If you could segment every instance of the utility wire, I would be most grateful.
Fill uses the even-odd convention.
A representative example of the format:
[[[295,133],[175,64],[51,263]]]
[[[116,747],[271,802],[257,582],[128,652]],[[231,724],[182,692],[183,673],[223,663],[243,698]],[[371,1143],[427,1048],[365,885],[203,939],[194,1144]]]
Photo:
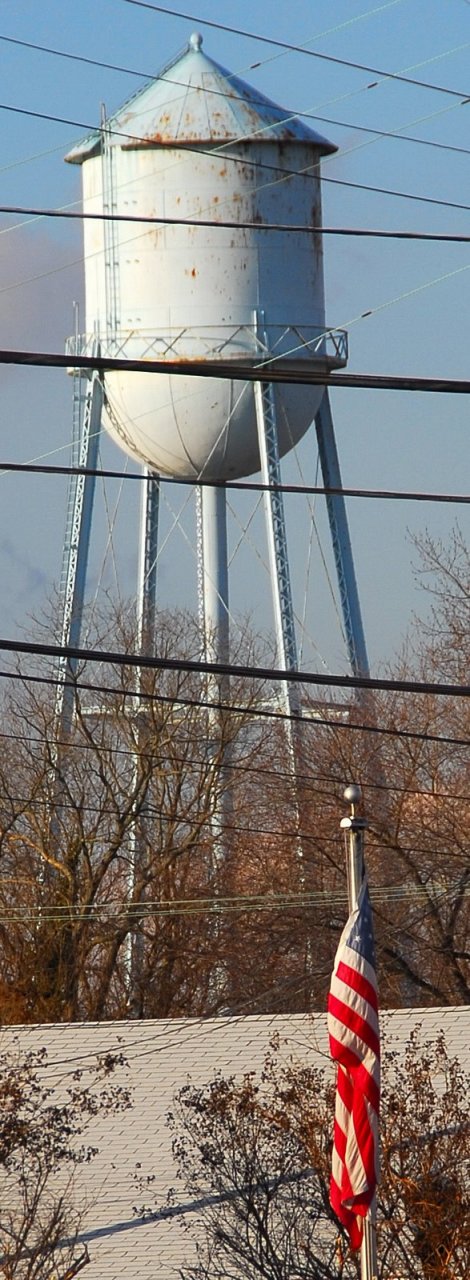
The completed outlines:
[[[286,121],[296,118],[310,120],[339,128],[366,133],[379,137],[412,143],[450,152],[469,155],[470,149],[397,132],[360,125],[351,122],[323,116],[314,111],[296,110],[286,108]],[[0,34],[0,41],[6,43],[81,63],[134,76],[151,83],[157,78],[186,89],[191,88],[190,84],[165,75],[157,77],[152,73],[130,68],[43,45],[6,36]],[[205,94],[228,99],[229,95],[222,91],[206,87]],[[252,106],[265,106],[265,100],[250,97]],[[237,101],[244,101],[238,95],[231,95]]]
[[[274,232],[344,237],[373,238],[412,241],[460,243],[470,243],[470,234],[464,233],[419,232],[407,230],[397,230],[351,227],[334,227],[289,223],[268,223],[256,221],[246,221],[181,218],[133,214],[99,213],[29,206],[0,205],[0,214],[30,216],[47,219],[59,219],[77,221],[97,221],[101,223],[126,223],[159,226],[199,227],[212,229],[253,230],[257,232]]]
[[[460,98],[466,102],[470,100],[468,91],[458,91],[443,86],[413,78],[401,73],[395,73],[369,65],[312,50],[300,45],[292,44],[278,39],[181,11],[151,3],[147,0],[122,0],[123,3],[186,20],[190,22],[240,36],[290,52],[300,53],[315,59],[377,75],[385,80],[392,80]],[[455,52],[468,48],[468,42],[437,56],[441,58]],[[423,65],[428,64],[436,59],[430,58]],[[375,89],[376,84],[367,86]]]
[[[251,821],[246,825],[223,821],[223,832],[241,836],[245,841],[247,836],[271,836],[280,841],[301,839],[303,843],[313,845],[315,849],[326,844],[338,845],[337,837],[311,833],[298,824],[295,828],[284,825],[273,828],[255,825]],[[137,818],[138,823],[151,822],[151,828],[148,838],[150,845],[154,841],[156,828],[160,824],[173,827],[173,836],[183,828],[190,828],[191,841],[208,829],[213,840],[219,837],[214,835],[213,816],[203,818],[197,813],[190,817],[163,813],[155,804],[145,803]],[[10,816],[11,830],[16,843],[22,836],[22,832],[17,830],[15,823],[28,818],[30,814],[43,810],[50,815],[51,803],[49,798],[8,796],[9,803],[21,806],[17,814]],[[398,838],[385,847],[401,854],[418,854],[428,858],[443,857],[450,858],[449,848],[436,848],[438,837],[441,844],[449,839],[448,833],[432,832],[432,843],[426,848],[414,845],[406,845]],[[57,820],[62,813],[98,815],[100,819],[114,818],[120,823],[122,816],[120,810],[100,805],[85,804],[80,800],[74,801],[59,799],[57,806]],[[448,800],[458,800],[468,804],[468,797],[417,791],[376,785],[375,789],[402,793],[407,796],[423,796],[426,800],[435,799],[441,804]],[[325,810],[337,807],[337,797],[312,786],[303,790],[310,790],[316,798],[320,797]],[[92,841],[97,838],[100,828],[97,823],[95,829],[84,833],[84,838]],[[121,849],[119,856],[121,860],[129,861],[128,855]],[[185,851],[176,841],[175,848],[180,852]],[[363,783],[371,791],[375,784]],[[378,844],[382,844],[380,831],[377,836]],[[459,856],[464,859],[464,852],[460,849]],[[452,858],[459,855],[452,849]]]
[[[301,839],[302,844],[311,844],[316,851],[326,845],[338,846],[338,838],[322,834],[313,834],[300,826],[292,827],[283,825],[272,828],[250,824],[246,826],[223,822],[223,832],[242,837],[261,836],[275,837],[278,842]],[[401,855],[418,855],[431,860],[442,857],[462,860],[463,874],[467,874],[464,850],[449,849],[447,841],[455,842],[452,833],[429,833],[430,842],[427,848],[414,844],[404,844],[399,837],[384,846],[380,831],[376,834],[372,829],[372,835],[376,835],[375,849],[384,847],[390,852]],[[151,827],[148,837],[149,844],[155,843],[155,831],[160,824],[174,827],[173,835],[187,826],[190,830],[191,847],[196,836],[203,837],[204,830],[209,829],[209,835],[215,840],[212,817],[202,820],[196,815],[192,818],[163,814],[154,808],[145,806],[138,818],[139,823],[150,821]],[[21,811],[9,818],[16,851],[18,843],[24,837],[27,841],[28,826],[24,833],[15,826],[19,820],[27,821],[31,813],[35,814],[42,809],[50,816],[51,800],[34,798],[30,800],[26,797]],[[58,801],[56,817],[58,824],[61,812],[98,815],[99,819],[115,818],[120,822],[121,812],[99,805],[94,806],[62,800]],[[94,829],[87,831],[80,822],[80,827],[85,841],[104,840],[100,823],[96,822]],[[311,788],[315,795],[320,797],[325,810],[337,807],[337,797]],[[118,855],[120,861],[130,861],[122,847]],[[431,794],[403,790],[406,795],[424,794],[428,800]],[[185,850],[176,840],[174,848],[178,855]],[[440,804],[451,797],[440,794],[437,798]],[[11,797],[14,801],[21,805],[21,798]],[[461,796],[460,800],[468,802],[467,797]],[[446,847],[436,847],[438,842]],[[374,784],[366,784],[370,790]]]
[[[275,359],[288,359],[289,352],[283,357],[270,358],[255,365],[238,363],[234,366],[228,361],[195,361],[140,360],[31,351],[0,349],[0,365],[15,365],[27,367],[64,368],[88,369],[101,372],[112,371],[203,377],[249,382],[277,382],[298,385],[314,385],[431,393],[466,394],[470,393],[470,379],[429,378],[388,375],[310,372],[305,374],[276,366]],[[326,330],[325,335],[337,333],[337,329]],[[364,312],[362,318],[372,315],[371,311]]]
[[[71,906],[61,909],[55,906],[51,907],[0,909],[0,924],[23,924],[58,923],[64,926],[101,922],[106,924],[124,916],[130,921],[199,915],[214,916],[246,913],[273,912],[278,913],[321,906],[337,907],[343,905],[347,899],[346,889],[318,895],[307,893],[296,895],[264,895],[236,899],[212,898],[170,902],[128,903],[116,904],[109,908],[106,904],[89,907]],[[447,900],[470,897],[470,888],[463,888],[458,884],[446,884],[445,889],[411,886],[398,888],[394,886],[371,890],[372,903],[414,902],[415,900],[434,903],[436,895],[441,896],[445,894]]]
[[[286,180],[286,176],[288,175],[283,175],[282,179],[280,180]],[[210,153],[207,154],[214,154],[214,148],[213,148]],[[215,150],[220,151],[223,149],[220,147]],[[312,166],[312,168],[317,168],[320,166]],[[231,159],[235,159],[235,157],[230,157]],[[311,176],[311,175],[312,174],[308,175]],[[21,282],[24,283],[26,282]]]
[[[141,0],[124,0],[124,3],[136,5],[143,9],[154,9],[156,13],[165,13],[223,31],[230,35],[245,36],[262,44],[273,46],[285,52],[295,52],[314,58],[357,70],[364,70],[387,81],[389,79],[423,88],[469,101],[468,92],[453,90],[445,86],[412,78],[400,72],[386,72],[375,67],[327,54],[322,54],[317,50],[307,49],[306,45],[293,45],[273,37],[263,36],[218,22],[169,9],[153,4],[143,4]],[[154,74],[93,58],[80,54],[73,54],[67,50],[53,49],[49,46],[8,36],[0,36],[0,39],[9,44],[50,54],[69,60],[126,74],[150,81],[156,78]],[[459,45],[438,55],[439,59],[446,58],[455,52],[467,49],[468,45],[466,41],[464,45]],[[420,65],[428,65],[438,59],[430,58]],[[257,63],[249,69],[256,69],[261,64]],[[367,88],[378,88],[373,84],[368,84]],[[299,112],[295,115],[309,114]],[[367,13],[360,17],[368,17]],[[347,26],[347,22],[340,25]]]
[[[221,1029],[220,1015],[213,1013],[186,1018],[168,1018],[163,1022],[159,1019],[145,1019],[140,1025],[141,1034],[134,1040],[126,1039],[125,1046],[118,1034],[115,1042],[107,1040],[111,1023],[100,1023],[100,1029],[105,1035],[104,1042],[99,1038],[97,1050],[84,1051],[82,1045],[79,1053],[60,1059],[43,1059],[34,1064],[37,1071],[47,1071],[49,1080],[61,1082],[75,1072],[77,1062],[81,1066],[91,1059],[91,1068],[96,1064],[97,1055],[103,1052],[121,1054],[125,1048],[126,1058],[130,1051],[132,1062],[144,1057],[193,1044]],[[305,973],[286,980],[278,980],[269,988],[252,997],[231,1004],[231,1014],[224,1017],[223,1029],[247,1018],[247,1010],[251,1012],[277,996],[284,999],[287,991],[295,992],[305,989]],[[312,1016],[314,1032],[318,1023],[323,1027],[324,1016],[318,1012],[293,1015],[271,1012],[265,1016],[265,1021],[272,1024],[272,1032],[278,1029],[281,1021],[283,1033],[289,1025],[289,1039],[292,1044],[294,1033],[294,1024],[298,1019],[301,1023],[310,1047],[312,1039]],[[446,1021],[454,1023],[461,1006],[446,1006],[439,1011]],[[411,1007],[400,1010],[400,1018],[406,1017],[416,1025],[417,1008]],[[64,1032],[82,1035],[80,1025],[76,1023],[63,1028]],[[9,1075],[22,1071],[22,1067],[14,1062],[8,1064]],[[316,974],[327,979],[331,971],[330,963],[327,968],[315,970]],[[66,1067],[70,1069],[55,1077],[51,1077],[51,1068]],[[420,1010],[425,1020],[429,1014],[435,1016],[435,1008],[424,1007]],[[381,1011],[387,1018],[395,1012],[387,1009]],[[300,1040],[300,1047],[305,1050],[305,1040]],[[156,1022],[159,1030],[154,1029]]]
[[[300,118],[306,117],[320,123],[330,125],[350,131],[366,133],[379,138],[406,142],[416,145],[429,147],[448,152],[466,155],[470,154],[470,149],[446,143],[439,142],[433,139],[428,139],[390,130],[384,130],[323,116],[317,113],[297,112]],[[410,127],[406,125],[402,128]]]
[[[316,713],[314,716],[303,716],[302,727],[322,727],[332,730],[345,730],[408,740],[433,743],[466,748],[470,748],[470,739],[446,735],[434,734],[424,731],[396,729],[375,725],[353,722],[349,718],[333,720]],[[139,690],[139,701],[161,704],[170,704],[176,707],[208,709],[226,714],[248,715],[255,719],[266,719],[284,722],[298,722],[298,716],[284,711],[270,709],[265,706],[260,706],[255,709],[234,703],[225,703],[175,695],[164,695],[160,693]],[[36,684],[53,688],[61,687],[70,688],[77,692],[91,692],[135,700],[135,688],[125,688],[85,682],[82,678],[72,681],[50,676],[43,676],[9,670],[0,670],[0,678],[9,681],[19,681],[23,684]],[[343,711],[348,712],[349,708],[345,706]]]
[[[460,202],[419,195],[415,193],[381,187],[371,184],[366,184],[329,177],[321,172],[321,182],[353,189],[415,201],[439,207],[470,211],[470,205]],[[0,110],[57,123],[84,130],[88,134],[100,134],[100,127],[96,125],[14,106],[10,104],[0,103]],[[302,170],[284,168],[280,171],[279,166],[256,160],[256,170],[276,173],[280,182],[292,177],[301,177],[306,180],[317,181],[320,161]],[[184,150],[210,156],[221,153],[221,147],[209,149],[184,143]],[[107,132],[114,137],[123,139],[128,142],[136,141],[135,135],[107,128]],[[225,161],[235,164],[246,164],[246,157],[235,156],[223,151]],[[170,144],[161,144],[161,150],[177,149],[177,142]]]
[[[470,263],[448,272],[402,293],[354,317],[347,322],[349,327],[364,319],[369,318],[394,305],[437,285],[450,280],[466,271],[470,268]],[[1,288],[0,293],[10,292],[78,265],[83,263],[83,257],[73,260]],[[29,225],[17,223],[10,227],[4,228],[0,234],[4,235],[22,225]],[[325,335],[341,332],[341,325],[325,330]],[[88,254],[85,261],[89,261],[91,257],[102,256],[102,250],[97,250],[92,254]],[[284,357],[289,356],[301,348],[296,347],[284,353]],[[137,236],[123,242],[127,244],[143,237]],[[278,357],[270,357],[271,363]],[[30,223],[36,220],[30,218]]]
[[[151,747],[144,750],[136,745],[132,749],[125,746],[112,746],[106,741],[85,742],[67,739],[58,739],[54,736],[54,747],[72,749],[72,755],[80,751],[92,751],[93,755],[112,756],[124,756],[128,759],[152,760],[157,768],[162,764],[171,769],[176,765],[184,764],[192,772],[207,764],[207,757],[187,759],[185,755],[159,756]],[[469,801],[469,796],[453,791],[430,791],[423,788],[402,786],[400,782],[378,782],[364,777],[364,785],[372,791],[384,791],[390,794],[420,796],[424,799]],[[253,762],[242,764],[231,759],[224,766],[224,773],[242,773],[255,774],[278,782],[280,777],[292,783],[292,772],[278,767],[269,768]],[[403,736],[422,741],[442,742],[458,746],[470,746],[470,739],[454,739],[423,733],[387,728],[378,728],[374,726],[373,731],[399,739]],[[305,790],[318,794],[319,788],[309,783],[329,783],[333,786],[339,786],[338,776],[331,773],[302,773],[296,769],[296,781],[301,783]],[[49,748],[50,740],[45,733],[10,733],[3,730],[0,734],[0,739],[36,746]],[[197,709],[222,709],[222,704],[216,704],[196,699],[185,699],[183,705],[191,705]],[[371,726],[343,721],[341,726],[366,733]],[[333,727],[334,720],[314,716],[315,725]],[[242,710],[228,704],[223,710]],[[165,700],[178,705],[178,698]],[[8,800],[20,800],[19,796],[9,796]],[[323,791],[320,795],[327,796],[328,792]]]
[[[144,654],[117,652],[28,641],[18,641],[1,638],[0,651],[26,655],[65,659],[69,662],[92,662],[119,667],[129,667],[144,670],[173,672],[183,674],[204,674],[212,676],[229,676],[252,680],[302,684],[302,685],[390,691],[466,698],[470,696],[470,685],[394,678],[336,675],[240,664],[221,663],[165,657],[161,658]]]
[[[470,270],[470,262],[458,268],[454,269],[405,291],[349,319],[345,324],[349,329],[362,320],[370,318],[395,305],[400,302],[406,301],[439,284],[445,283]],[[38,274],[0,289],[0,293],[6,293],[67,269],[82,262],[81,258]],[[305,340],[286,351],[281,356],[273,355],[266,359],[263,363],[253,367],[257,368],[266,368],[281,360],[285,360],[300,351],[305,352]],[[402,380],[393,385],[389,382],[381,384],[387,389],[398,389],[447,390],[441,378],[438,384],[405,387]],[[343,332],[344,324],[341,326],[337,325],[323,330],[323,336],[326,337]],[[250,376],[244,378],[241,372],[237,375],[233,371],[225,375],[235,380],[251,381],[257,379]],[[295,379],[292,375],[269,379],[270,381],[299,382],[306,381],[299,378]],[[356,375],[346,375],[341,378],[339,385],[353,385]],[[307,380],[313,385],[317,383],[327,385],[326,380],[318,376],[312,376]],[[212,376],[204,364],[198,363],[198,371],[201,376]],[[155,361],[152,366],[147,362],[141,372],[155,371]],[[89,367],[83,364],[84,358],[80,356],[75,362],[76,367]],[[91,255],[88,255],[87,260],[91,257],[102,256],[102,249]],[[452,390],[465,390],[463,384],[459,387],[454,382]],[[65,362],[68,369],[70,360],[67,364],[67,357],[61,357],[58,363]],[[164,371],[169,372],[176,367],[167,364]],[[190,372],[189,361],[185,361],[185,371]],[[332,385],[336,385],[334,381],[335,375],[331,375],[329,381]],[[25,353],[21,353],[21,363],[25,363]],[[132,369],[132,364],[128,359],[125,366]],[[374,385],[371,381],[362,385]],[[28,363],[38,363],[30,359]],[[216,369],[221,370],[220,362]],[[235,366],[240,370],[242,366]],[[351,383],[347,379],[354,379]],[[9,361],[4,359],[4,363]],[[117,367],[116,362],[113,367]]]
[[[24,48],[49,54],[73,61],[142,78],[147,81],[155,80],[155,72],[146,72],[118,64],[110,63],[83,55],[75,54],[70,51],[60,50],[29,41],[0,34],[0,41]],[[375,15],[402,2],[402,0],[390,0],[390,3],[382,4],[376,7],[325,30],[310,38],[306,43],[305,47],[314,40],[336,33],[364,19]],[[266,64],[283,56],[281,52],[249,66],[247,70],[258,69]],[[235,76],[243,75],[243,70],[231,74]],[[206,92],[218,92],[207,88]],[[173,80],[170,83],[181,83]]]
[[[328,177],[322,173],[321,178],[322,183],[327,183],[357,190],[409,200],[444,208],[451,208],[466,211],[470,211],[470,205],[458,202],[440,199],[432,197],[419,195],[415,193],[380,187],[375,185],[367,184],[362,184],[357,182]],[[256,165],[260,168],[266,166]],[[302,176],[310,176],[306,174]]]
[[[470,495],[420,491],[370,490],[341,487],[314,486],[283,483],[264,484],[260,482],[244,481],[210,481],[162,475],[155,471],[152,475],[162,483],[191,488],[197,483],[198,487],[223,488],[223,490],[259,493],[268,492],[278,492],[291,495],[308,496],[338,496],[378,500],[409,501],[466,505],[470,504]],[[113,469],[77,467],[65,465],[9,462],[0,461],[0,475],[12,473],[68,476],[75,475],[143,482],[145,478],[141,472],[132,472]]]

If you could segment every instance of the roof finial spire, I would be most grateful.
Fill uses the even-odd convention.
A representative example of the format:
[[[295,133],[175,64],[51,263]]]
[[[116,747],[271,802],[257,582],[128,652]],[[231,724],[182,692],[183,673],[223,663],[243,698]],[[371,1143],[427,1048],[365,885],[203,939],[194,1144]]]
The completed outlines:
[[[193,32],[190,37],[189,41],[189,45],[191,49],[198,51],[201,49],[203,41],[203,37],[201,33],[197,32]]]

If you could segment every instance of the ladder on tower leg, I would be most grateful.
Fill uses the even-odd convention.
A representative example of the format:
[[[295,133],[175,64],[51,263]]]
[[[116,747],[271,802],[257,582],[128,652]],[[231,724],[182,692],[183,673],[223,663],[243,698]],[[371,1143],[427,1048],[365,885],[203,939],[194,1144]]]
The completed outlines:
[[[137,643],[138,651],[153,656],[155,643],[157,585],[158,533],[160,497],[160,482],[158,476],[145,466],[142,480],[143,486],[141,509],[137,629]]]
[[[195,491],[196,540],[197,587],[197,602],[198,624],[201,646],[201,656],[204,660],[206,654],[205,636],[206,628],[204,592],[204,559],[203,536],[202,495],[202,486],[197,485]],[[205,685],[205,676],[203,681]]]
[[[78,647],[80,640],[93,504],[96,478],[103,397],[103,388],[99,375],[94,373],[88,383],[82,421],[78,457],[79,473],[71,477],[66,520],[66,532],[61,582],[62,621],[60,642],[63,649]],[[77,668],[77,660],[63,654],[59,659],[55,714],[58,737],[66,739],[70,730],[73,712],[73,681]]]
[[[328,391],[326,387],[315,420],[318,448],[324,486],[327,491],[326,501],[342,611],[348,654],[352,672],[357,676],[368,677],[370,672],[364,631],[344,497],[341,492],[342,480]]]
[[[105,280],[106,334],[108,353],[113,348],[120,325],[120,286],[118,228],[115,217],[118,211],[117,200],[114,152],[110,137],[110,131],[107,123],[105,107],[102,103],[101,114],[101,156],[103,212],[106,216],[103,225]]]
[[[277,427],[275,390],[272,383],[255,382],[254,390],[262,480],[264,487],[264,500],[277,641],[278,660],[285,671],[298,672],[298,658],[283,499]],[[302,705],[299,683],[289,680],[282,683],[284,705],[287,757],[292,784],[292,799],[294,823],[297,830],[295,844],[299,875],[299,888],[302,893],[305,886],[305,873],[302,811],[297,777],[303,775],[303,746],[301,729]],[[257,316],[257,334],[259,345],[265,352],[269,352],[268,338],[264,325]],[[305,973],[310,971],[310,949],[308,943],[305,955]]]
[[[298,668],[298,659],[287,542],[283,495],[280,489],[281,477],[276,412],[275,390],[271,382],[254,382],[254,390],[262,479],[265,486],[264,500],[267,523],[268,544],[274,603],[278,656],[281,666],[287,671],[297,672]],[[301,715],[301,704],[299,686],[294,682],[286,681],[283,687],[285,704],[289,714]],[[257,327],[258,340],[263,349],[268,350],[267,334],[258,320]]]
[[[85,396],[84,389],[85,378],[81,370],[75,369],[73,375],[72,438],[70,454],[71,466],[73,470],[69,478],[61,571],[59,583],[59,596],[61,603],[65,600],[67,585],[69,561],[73,532],[75,506],[78,477],[76,473],[79,464],[81,429]]]

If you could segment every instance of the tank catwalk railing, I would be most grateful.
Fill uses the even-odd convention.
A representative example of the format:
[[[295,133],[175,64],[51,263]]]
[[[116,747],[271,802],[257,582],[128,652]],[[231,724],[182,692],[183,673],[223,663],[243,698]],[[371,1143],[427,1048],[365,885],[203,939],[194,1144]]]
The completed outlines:
[[[219,357],[238,359],[269,359],[273,364],[285,359],[289,362],[311,360],[325,365],[328,369],[345,367],[348,357],[348,342],[346,330],[326,329],[319,326],[291,324],[290,325],[268,324],[266,346],[250,324],[245,324],[170,328],[158,333],[135,328],[116,331],[109,343],[104,335],[100,340],[101,353],[104,357],[135,356],[137,351],[140,359],[150,358],[175,360],[192,358],[205,360]],[[97,334],[83,334],[70,337],[66,344],[66,354],[70,356],[91,354]]]

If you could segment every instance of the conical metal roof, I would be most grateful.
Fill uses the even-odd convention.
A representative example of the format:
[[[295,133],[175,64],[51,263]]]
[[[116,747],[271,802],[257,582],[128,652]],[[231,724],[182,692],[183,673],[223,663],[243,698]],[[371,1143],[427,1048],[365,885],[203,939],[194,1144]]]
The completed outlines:
[[[177,144],[181,146],[202,143],[221,144],[255,137],[257,141],[299,142],[316,147],[321,154],[331,154],[338,148],[243,81],[202,53],[202,36],[194,32],[185,52],[164,68],[157,78],[135,94],[107,120],[110,143],[126,148]],[[74,147],[66,157],[68,162],[81,164],[100,148],[100,132],[96,131]]]

